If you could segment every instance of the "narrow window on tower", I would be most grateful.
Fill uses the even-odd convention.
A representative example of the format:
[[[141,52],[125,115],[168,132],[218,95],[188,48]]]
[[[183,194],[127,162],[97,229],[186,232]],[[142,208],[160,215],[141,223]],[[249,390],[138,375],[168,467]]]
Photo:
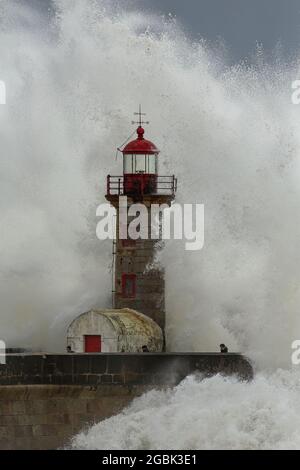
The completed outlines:
[[[124,273],[122,276],[122,297],[127,298],[135,298],[136,294],[136,275],[134,274],[130,274]]]
[[[128,239],[123,239],[122,242],[122,246],[128,248],[134,248],[136,245],[136,240]]]

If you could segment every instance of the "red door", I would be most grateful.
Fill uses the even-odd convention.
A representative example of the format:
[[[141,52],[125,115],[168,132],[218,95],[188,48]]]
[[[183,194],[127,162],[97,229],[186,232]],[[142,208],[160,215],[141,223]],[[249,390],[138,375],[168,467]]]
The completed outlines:
[[[85,352],[101,352],[101,336],[99,335],[85,335]]]

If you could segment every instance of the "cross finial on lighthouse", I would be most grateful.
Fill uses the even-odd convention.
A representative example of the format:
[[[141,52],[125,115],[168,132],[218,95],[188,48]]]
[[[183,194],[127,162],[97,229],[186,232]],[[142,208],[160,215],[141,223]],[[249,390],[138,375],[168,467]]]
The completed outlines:
[[[146,114],[147,113],[142,113],[141,108],[141,103],[139,106],[139,111],[134,113],[134,115],[140,116],[139,117],[139,121],[132,121],[132,124],[138,124],[140,128],[141,126],[142,128],[142,124],[149,124],[149,121],[142,121],[142,116],[145,116]]]

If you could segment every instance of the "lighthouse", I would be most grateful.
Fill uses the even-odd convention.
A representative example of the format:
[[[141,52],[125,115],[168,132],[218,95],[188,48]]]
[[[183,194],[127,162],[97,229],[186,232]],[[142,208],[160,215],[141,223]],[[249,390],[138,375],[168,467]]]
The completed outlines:
[[[123,161],[123,174],[117,176],[107,175],[106,198],[116,210],[116,229],[113,244],[113,304],[111,309],[106,309],[96,306],[76,317],[67,328],[67,347],[69,352],[84,353],[109,353],[122,352],[138,353],[147,351],[152,352],[160,352],[166,349],[165,332],[165,286],[164,271],[160,264],[156,262],[156,255],[161,243],[163,224],[163,212],[174,201],[177,185],[177,181],[174,175],[159,175],[159,151],[155,144],[145,138],[142,118],[144,114],[139,108],[136,137],[120,149]],[[138,206],[138,211],[143,211],[143,230],[135,230],[135,236],[131,236],[130,225],[136,219],[132,214]],[[153,219],[153,207],[157,207],[155,222]],[[156,228],[153,232],[153,222]],[[124,211],[126,216],[124,222]]]
[[[155,144],[145,138],[143,115],[140,107],[139,112],[135,113],[138,117],[138,121],[132,123],[138,125],[136,131],[137,137],[128,143],[121,149],[123,164],[123,174],[118,176],[108,175],[106,199],[116,208],[116,237],[114,243],[113,308],[117,309],[130,308],[142,313],[156,322],[164,333],[165,325],[165,287],[164,270],[156,261],[156,255],[161,238],[162,226],[162,213],[158,220],[157,238],[151,238],[151,207],[155,204],[161,206],[170,206],[175,197],[177,181],[174,175],[159,175],[159,151]],[[126,205],[125,209],[130,213],[130,207],[134,204],[143,204],[147,209],[148,237],[132,239],[126,230],[127,237],[121,236],[120,232],[122,227],[120,223],[121,201],[124,206],[124,199]],[[132,218],[128,217],[126,229],[130,223]]]

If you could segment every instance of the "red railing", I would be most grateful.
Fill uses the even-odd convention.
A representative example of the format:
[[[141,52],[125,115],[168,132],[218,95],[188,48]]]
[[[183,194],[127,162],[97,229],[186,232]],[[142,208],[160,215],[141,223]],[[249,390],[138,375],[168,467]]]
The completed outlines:
[[[135,193],[138,194],[146,194],[169,195],[174,196],[177,189],[177,179],[174,175],[170,176],[163,176],[140,174],[133,174],[131,175],[114,176],[108,175],[107,178],[107,195],[123,195]]]

